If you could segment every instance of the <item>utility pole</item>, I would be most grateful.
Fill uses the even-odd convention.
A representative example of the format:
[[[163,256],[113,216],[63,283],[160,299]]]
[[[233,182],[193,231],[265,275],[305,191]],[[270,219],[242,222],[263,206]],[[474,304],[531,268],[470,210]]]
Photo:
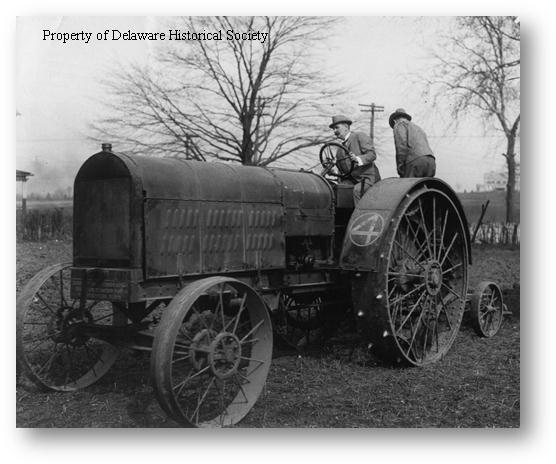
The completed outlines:
[[[359,104],[360,107],[369,108],[367,109],[361,109],[361,112],[369,112],[371,113],[370,124],[370,137],[374,145],[374,131],[375,113],[382,112],[384,111],[384,106],[382,106],[376,105],[374,102],[369,105],[363,104]]]

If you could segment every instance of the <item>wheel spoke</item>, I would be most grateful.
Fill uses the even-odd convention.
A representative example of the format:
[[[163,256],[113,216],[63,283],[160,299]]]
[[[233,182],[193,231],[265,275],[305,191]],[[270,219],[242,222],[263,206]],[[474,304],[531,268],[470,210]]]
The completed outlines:
[[[492,314],[488,312],[484,314],[484,323],[486,331],[489,332],[492,326],[493,319],[492,318]]]
[[[98,355],[95,356],[96,359],[95,359],[91,369],[94,375],[97,376],[97,373],[95,369],[95,365],[100,361],[102,361],[101,357],[98,357]],[[91,349],[85,344],[84,346],[86,354],[88,359],[92,359],[91,356]]]
[[[426,314],[427,320],[425,324],[425,332],[423,340],[422,353],[421,361],[422,360],[424,359],[427,348],[427,340],[428,336],[430,319],[430,315],[432,308],[432,302],[429,295],[427,297],[428,308],[423,311],[426,311]]]
[[[439,349],[438,332],[438,319],[439,315],[438,306],[438,295],[434,295],[434,312],[435,314],[433,336],[435,337],[436,347],[436,351],[438,354],[440,347]]]
[[[432,259],[437,260],[436,247],[436,197],[433,197],[433,219],[432,223],[433,235],[433,252]]]
[[[387,274],[389,275],[407,277],[423,278],[425,277],[421,274],[404,273],[400,272],[393,272],[391,271]]]
[[[212,377],[209,382],[202,396],[198,402],[197,401],[197,406],[189,419],[191,422],[198,423],[199,421],[199,412],[200,408],[206,397],[210,389],[214,383],[215,379],[216,378]],[[195,421],[191,420],[194,416],[198,419]]]
[[[222,327],[225,327],[224,307],[223,296],[224,288],[224,284],[220,286],[219,297],[219,304],[220,308],[221,316]]]
[[[239,370],[235,372],[234,378],[237,380],[239,379],[240,381],[237,386],[241,385],[242,386],[251,383],[250,377],[253,371],[257,369],[260,366],[256,366],[251,372],[245,372],[245,374],[244,374]],[[247,368],[243,369],[246,370],[246,369]]]
[[[53,361],[59,353],[58,346],[56,345],[53,353],[52,354],[44,364],[36,371],[36,375],[40,376],[41,374],[49,369]]]
[[[456,296],[457,299],[461,301],[463,299],[462,295],[458,294],[457,292],[447,285],[443,283],[442,282],[442,286],[447,289],[451,293],[455,296]]]
[[[425,238],[422,242],[420,238],[419,240],[418,234],[414,229],[411,223],[407,217],[408,216],[403,216],[406,222],[407,226],[414,238],[415,243],[417,247],[419,253],[423,250],[427,249],[429,236],[424,231],[423,233],[425,234]],[[421,228],[420,226],[419,224],[419,228]]]
[[[248,403],[248,399],[244,389],[243,386],[244,384],[249,383],[249,379],[238,372],[237,372],[235,376],[233,378],[237,381],[236,385],[241,393],[245,401],[240,403],[234,402],[231,404],[244,404]],[[242,383],[241,380],[245,380]]]
[[[186,338],[187,338],[192,344],[193,340],[190,336],[185,329],[183,325],[182,325],[178,331],[178,333]]]
[[[423,283],[421,284],[420,284],[408,293],[399,297],[390,303],[390,305],[395,304],[409,297],[417,291],[418,291],[424,287],[425,287],[425,284]]]
[[[412,330],[413,334],[408,348],[406,352],[406,356],[409,356],[411,349],[416,337],[419,326],[420,326],[423,314],[422,310],[417,320],[417,324],[413,327],[412,325]]]
[[[36,296],[43,304],[45,308],[49,310],[52,314],[56,314],[56,311],[51,308],[46,302],[43,298],[41,294],[37,292]]]
[[[244,343],[246,340],[250,335],[255,333],[261,326],[264,322],[264,320],[261,320],[254,326],[252,328],[241,340],[240,338],[240,343]]]
[[[32,343],[41,342],[46,340],[51,339],[51,335],[49,334],[45,335],[43,335],[38,337],[28,338],[24,338],[24,341],[27,343]]]
[[[453,326],[450,320],[450,317],[443,299],[441,299],[441,307],[443,312],[444,312],[446,319],[447,322],[449,326],[449,329],[450,333],[453,329]],[[453,302],[455,301],[454,299]]]
[[[106,314],[96,319],[91,321],[91,323],[96,324],[97,324],[101,321],[104,321],[113,317],[113,315],[111,314]]]
[[[253,361],[262,364],[266,361],[246,356],[240,356],[240,359],[249,361]]]
[[[450,244],[445,253],[444,256],[440,262],[440,266],[442,267],[445,261],[449,254],[454,243],[458,236],[458,233],[455,233]]]
[[[182,381],[173,387],[174,390],[178,389],[182,390],[185,385],[186,384],[192,380],[198,377],[204,373],[208,370],[210,366],[205,366],[205,367],[199,370],[192,375],[190,375]]]
[[[68,355],[69,363],[69,367],[66,371],[66,376],[64,382],[65,386],[69,383],[70,375],[73,369],[73,362],[71,352],[68,343],[66,343],[65,346],[66,352]]]
[[[214,310],[214,316],[211,321],[209,331],[213,331],[216,323],[219,318],[221,323],[221,328],[225,326],[224,316],[223,293],[223,284],[218,284],[216,291],[218,295],[217,300],[218,300],[216,306]],[[220,311],[220,317],[219,315],[219,309]]]
[[[239,309],[234,323],[234,327],[232,331],[233,334],[237,333],[237,330],[241,315],[245,307],[246,300],[247,296],[247,293],[244,293],[241,302],[240,309]]]
[[[491,292],[491,297],[489,302],[489,306],[492,307],[494,304],[495,299],[496,301],[496,296],[494,291]]]
[[[197,318],[204,327],[206,330],[210,332],[211,329],[210,328],[206,323],[205,319],[203,318],[201,313],[199,313],[195,305],[192,305],[191,308],[197,317]]]
[[[415,302],[407,315],[399,327],[396,331],[396,335],[397,333],[398,335],[402,328],[410,318],[413,313],[418,306],[420,301],[424,295],[425,297],[427,292],[423,292],[419,297],[416,302]]]
[[[89,307],[84,308],[84,313],[90,313],[93,309],[94,308],[102,302],[99,300],[93,300]]]
[[[458,268],[462,266],[462,264],[461,262],[454,265],[448,269],[442,272],[443,275],[449,273]]]
[[[447,209],[444,218],[444,222],[442,228],[441,237],[440,237],[438,253],[437,260],[439,260],[441,255],[444,242],[444,238],[448,222],[449,209],[448,211]]]
[[[400,314],[403,304],[402,306],[401,302],[391,306],[392,309],[391,314],[391,319],[395,327],[396,322],[398,319],[398,315]]]
[[[417,250],[416,259],[419,260],[424,257],[426,259],[425,253],[427,252],[427,246],[428,240],[432,237],[428,236],[427,235],[425,243],[421,244],[419,248]],[[432,230],[431,232],[428,234],[432,234]]]
[[[394,294],[396,290],[400,290],[400,289],[396,283],[395,286],[394,284],[388,294],[388,300],[390,300]]]
[[[421,198],[419,198],[419,209],[421,217],[422,222],[420,224],[424,231],[426,239],[425,241],[427,245],[427,247],[429,254],[429,258],[434,260],[434,256],[430,247],[430,244],[427,238],[429,235],[426,224],[425,216],[423,210],[422,205]]]
[[[397,240],[394,240],[394,243],[411,259],[424,270],[425,269],[423,265],[412,255],[406,250],[401,246]]]

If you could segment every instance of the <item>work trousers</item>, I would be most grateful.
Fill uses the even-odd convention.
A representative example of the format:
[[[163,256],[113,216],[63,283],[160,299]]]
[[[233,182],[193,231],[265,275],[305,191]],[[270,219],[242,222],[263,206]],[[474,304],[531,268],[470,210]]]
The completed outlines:
[[[435,157],[428,155],[424,156],[421,156],[410,162],[405,164],[404,168],[404,172],[401,177],[407,178],[412,177],[434,177],[436,172],[436,168]]]

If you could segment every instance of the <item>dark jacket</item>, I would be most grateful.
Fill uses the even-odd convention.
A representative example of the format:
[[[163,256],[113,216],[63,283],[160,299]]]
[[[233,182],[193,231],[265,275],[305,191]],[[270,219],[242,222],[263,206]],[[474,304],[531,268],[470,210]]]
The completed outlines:
[[[403,177],[407,165],[411,163],[421,156],[433,156],[433,152],[429,145],[425,132],[417,125],[405,119],[401,119],[396,122],[393,129],[396,154],[396,161],[398,174]]]
[[[355,166],[349,177],[356,183],[361,182],[364,177],[370,186],[380,180],[380,173],[374,163],[376,159],[376,153],[372,141],[369,136],[361,132],[351,132],[348,138],[343,144],[349,152],[359,156],[363,164],[360,166]],[[349,171],[350,162],[349,158],[339,162],[339,168],[343,174]],[[339,157],[345,156],[340,153]]]

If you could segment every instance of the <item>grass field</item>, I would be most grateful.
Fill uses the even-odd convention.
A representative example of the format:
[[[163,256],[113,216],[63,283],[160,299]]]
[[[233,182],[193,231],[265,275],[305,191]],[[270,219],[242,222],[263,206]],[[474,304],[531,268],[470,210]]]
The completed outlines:
[[[490,202],[482,223],[498,223],[505,222],[506,213],[505,196],[505,191],[492,191],[490,192],[479,192],[457,193],[465,210],[469,223],[476,223],[481,213],[481,205],[490,199]],[[516,217],[519,219],[515,222],[519,222],[520,206],[520,192],[516,191],[515,195]]]
[[[303,353],[275,352],[265,390],[240,427],[520,427],[520,271],[519,250],[474,246],[474,264],[470,269],[470,285],[474,286],[482,279],[496,280],[501,286],[512,315],[507,317],[499,333],[492,339],[479,339],[467,324],[463,325],[452,348],[441,362],[422,368],[394,368],[385,364],[361,347],[340,338],[333,339],[316,351]],[[16,427],[177,427],[176,423],[166,417],[155,399],[150,382],[148,353],[125,353],[106,376],[89,388],[73,393],[40,392],[24,377],[16,378]],[[71,259],[71,242],[52,241],[43,243],[23,242],[17,244],[17,292],[38,271],[50,264]]]

